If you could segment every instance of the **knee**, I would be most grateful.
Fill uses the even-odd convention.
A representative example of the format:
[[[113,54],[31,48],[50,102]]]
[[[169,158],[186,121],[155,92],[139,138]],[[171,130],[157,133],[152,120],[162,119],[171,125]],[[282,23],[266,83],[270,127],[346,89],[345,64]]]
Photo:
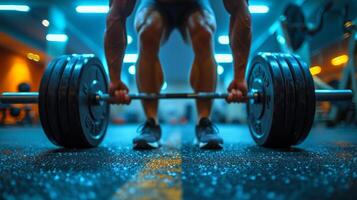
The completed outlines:
[[[192,41],[194,44],[203,45],[208,45],[212,44],[214,33],[214,29],[206,25],[197,25],[192,31],[191,37]]]
[[[246,0],[224,0],[224,5],[229,14],[234,15],[240,13],[249,13],[249,9],[248,4]]]
[[[129,15],[131,15],[134,9],[136,2],[136,0],[129,1],[115,0],[110,0],[110,9],[108,14],[108,18],[112,18],[117,19],[122,18],[126,19]]]
[[[140,41],[140,46],[145,49],[151,48],[154,47],[158,47],[160,43],[163,31],[163,26],[161,22],[157,21],[152,21],[150,22],[146,22],[140,26],[141,27],[137,29],[139,41]]]

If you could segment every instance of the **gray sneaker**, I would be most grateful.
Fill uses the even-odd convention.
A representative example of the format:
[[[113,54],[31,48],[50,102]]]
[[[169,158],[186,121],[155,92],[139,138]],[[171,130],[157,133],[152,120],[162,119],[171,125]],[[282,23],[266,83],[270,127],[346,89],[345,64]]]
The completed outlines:
[[[199,123],[196,127],[196,133],[197,145],[202,149],[209,149],[213,150],[218,149],[222,149],[223,147],[223,140],[218,134],[218,128],[212,123],[210,119],[206,118],[202,118],[199,122]]]
[[[137,131],[139,135],[133,139],[133,148],[137,150],[141,150],[154,149],[158,148],[162,145],[160,143],[161,135],[161,126],[157,125],[154,119],[148,119],[147,121],[140,126],[139,127]]]

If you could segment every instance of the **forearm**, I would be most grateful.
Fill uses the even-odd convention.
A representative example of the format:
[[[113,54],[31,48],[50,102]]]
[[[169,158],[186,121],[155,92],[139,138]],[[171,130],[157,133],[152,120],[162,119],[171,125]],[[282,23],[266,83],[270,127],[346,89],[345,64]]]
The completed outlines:
[[[110,9],[109,13],[107,17],[107,24],[105,36],[105,41],[104,43],[106,59],[108,64],[111,82],[115,84],[121,82],[121,71],[126,48],[127,46],[127,40],[126,21],[128,17],[132,12],[135,6],[136,2],[135,0],[113,0]]]
[[[251,39],[252,35],[251,30],[251,18],[250,14],[246,0],[225,0],[225,5],[230,14],[230,33],[229,31],[230,45],[233,56],[234,74],[234,78],[238,80],[243,80],[244,78],[251,47]]]
[[[127,44],[127,37],[125,23],[125,19],[108,19],[107,22],[107,28],[105,36],[105,53],[107,62],[109,69],[110,77],[111,81],[115,83],[120,82],[121,78],[121,71],[126,48]]]

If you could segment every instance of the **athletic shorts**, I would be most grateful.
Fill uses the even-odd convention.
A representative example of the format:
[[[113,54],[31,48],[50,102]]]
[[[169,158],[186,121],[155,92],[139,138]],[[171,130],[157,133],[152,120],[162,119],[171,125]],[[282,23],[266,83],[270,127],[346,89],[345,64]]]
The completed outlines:
[[[137,12],[137,14],[146,8],[152,8],[160,12],[166,21],[167,28],[167,32],[166,36],[167,38],[175,28],[179,29],[185,40],[187,39],[185,32],[186,25],[189,15],[198,10],[204,10],[208,12],[214,14],[209,0],[200,0],[185,2],[183,0],[179,0],[182,2],[177,2],[163,3],[156,0],[141,0]]]

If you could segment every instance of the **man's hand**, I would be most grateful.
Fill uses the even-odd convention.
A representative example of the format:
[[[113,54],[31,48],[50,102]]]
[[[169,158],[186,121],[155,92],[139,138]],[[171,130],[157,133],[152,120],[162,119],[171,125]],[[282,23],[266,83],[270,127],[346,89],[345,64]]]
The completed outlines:
[[[245,80],[243,78],[242,80],[238,79],[234,79],[230,84],[228,88],[229,95],[227,99],[228,104],[229,103],[232,103],[247,102],[248,100],[247,94],[248,92],[247,84]]]
[[[116,99],[112,102],[111,103],[122,105],[123,104],[127,105],[130,104],[131,100],[128,94],[129,93],[129,89],[128,88],[124,83],[120,81],[121,82],[116,83],[112,82],[110,85],[109,92],[110,96],[115,98]]]

